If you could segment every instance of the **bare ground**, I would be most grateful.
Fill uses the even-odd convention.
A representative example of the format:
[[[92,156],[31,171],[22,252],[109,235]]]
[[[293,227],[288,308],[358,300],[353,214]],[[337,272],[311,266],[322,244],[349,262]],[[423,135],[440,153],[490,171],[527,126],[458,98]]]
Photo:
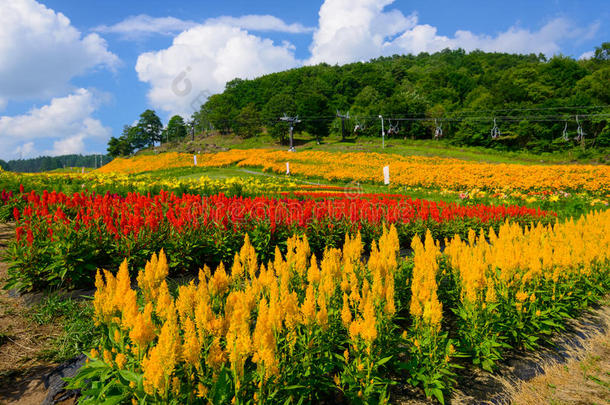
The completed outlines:
[[[538,404],[610,404],[610,329],[586,341],[581,349],[571,349],[572,358],[565,363],[551,362],[545,367],[545,373],[534,378],[526,383],[515,384],[507,384],[507,391],[511,394],[512,402],[517,405]]]
[[[42,378],[57,365],[43,361],[42,354],[49,346],[54,336],[58,334],[60,330],[58,325],[38,325],[26,316],[28,308],[21,299],[10,297],[7,291],[0,288],[0,404],[21,404],[25,405],[34,404],[38,405],[45,399],[46,391]],[[6,224],[0,224],[0,256],[3,252],[7,242],[14,234],[14,227]],[[0,287],[7,273],[7,264],[0,261]]]

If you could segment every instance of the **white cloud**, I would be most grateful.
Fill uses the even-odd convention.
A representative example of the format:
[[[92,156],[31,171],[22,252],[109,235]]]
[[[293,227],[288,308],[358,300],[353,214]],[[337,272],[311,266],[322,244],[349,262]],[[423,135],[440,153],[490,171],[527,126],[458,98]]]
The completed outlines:
[[[410,28],[414,27],[417,21],[416,15],[405,16],[399,10],[384,11],[385,7],[393,2],[393,0],[326,0],[319,10],[319,25],[314,34],[312,43],[310,47],[311,57],[308,63],[313,64],[325,62],[333,64],[337,63],[341,64],[361,60],[367,60],[373,57],[379,56],[387,45],[388,40]]]
[[[13,153],[15,157],[24,158],[33,157],[35,154],[34,142],[28,142],[19,146],[14,149]]]
[[[455,49],[461,48],[467,51],[480,50],[491,52],[524,53],[542,53],[548,56],[558,53],[561,48],[559,44],[563,41],[589,35],[591,31],[596,30],[596,24],[584,30],[575,28],[569,20],[558,18],[550,21],[537,31],[516,27],[511,27],[506,31],[493,36],[487,35],[478,35],[466,30],[458,30],[453,38],[436,35],[436,28],[429,25],[417,25],[413,28],[404,32],[401,36],[392,42],[390,47],[412,53],[427,52],[435,52],[447,48]]]
[[[84,135],[81,134],[59,140],[53,142],[53,148],[44,152],[45,155],[56,156],[61,155],[82,153],[85,149],[84,140]]]
[[[207,98],[209,94],[222,91],[226,82],[235,78],[252,78],[265,74],[291,68],[301,64],[294,58],[294,48],[290,43],[274,44],[271,40],[252,35],[246,31],[230,25],[218,23],[207,23],[192,28],[176,36],[169,48],[154,52],[143,53],[138,58],[135,68],[141,81],[149,83],[151,87],[148,96],[150,103],[155,107],[170,113],[190,116]]]
[[[282,20],[274,16],[268,15],[247,15],[239,17],[224,16],[207,20],[205,24],[223,24],[233,26],[247,30],[256,31],[273,31],[298,34],[299,33],[306,33],[313,32],[314,28],[310,27],[306,27],[299,23],[288,24]]]
[[[144,14],[132,16],[113,25],[103,25],[93,28],[94,32],[118,34],[124,39],[138,39],[155,34],[170,36],[200,25],[199,23],[189,20],[183,20],[173,17],[154,17]],[[306,33],[313,32],[314,28],[306,27],[299,23],[288,24],[282,20],[274,16],[268,15],[245,15],[240,17],[223,16],[206,20],[202,25],[225,25],[255,31],[273,31],[289,33]]]
[[[326,0],[319,11],[319,27],[314,33],[309,64],[324,62],[331,63],[345,63],[398,53],[436,52],[446,48],[454,49],[461,48],[467,51],[477,50],[516,53],[542,53],[549,56],[560,51],[562,42],[569,40],[576,41],[592,37],[599,28],[598,21],[583,29],[576,27],[567,19],[557,18],[550,21],[536,31],[514,26],[494,36],[476,34],[466,30],[458,30],[453,37],[438,35],[436,27],[426,24],[418,24],[417,14],[406,16],[397,10],[384,10],[395,0]]]
[[[194,21],[187,21],[172,17],[154,17],[144,14],[129,17],[113,25],[103,25],[93,28],[93,31],[101,33],[108,33],[119,34],[127,39],[131,39],[152,34],[167,35],[173,35],[174,33],[183,31],[196,25]]]
[[[14,116],[0,116],[0,143],[7,146],[7,150],[15,150],[13,157],[20,153],[25,154],[30,154],[34,152],[37,141],[53,142],[53,148],[44,153],[55,155],[67,153],[79,153],[85,151],[84,140],[94,138],[104,140],[110,136],[111,132],[110,128],[104,127],[100,121],[90,116],[98,106],[93,93],[86,89],[79,89],[72,94],[59,98],[53,98],[48,105],[37,108],[33,108],[26,114]]]
[[[109,51],[106,43],[99,35],[94,33],[82,37],[80,32],[72,26],[69,19],[61,13],[56,12],[33,0],[0,0],[0,75],[0,99],[3,99],[5,104],[12,99],[46,98],[68,90],[70,79],[97,67],[114,68],[118,63],[118,57]]]
[[[584,53],[580,55],[578,59],[582,60],[585,59],[590,59],[594,57],[595,53],[594,51],[587,51],[589,52],[584,52]]]

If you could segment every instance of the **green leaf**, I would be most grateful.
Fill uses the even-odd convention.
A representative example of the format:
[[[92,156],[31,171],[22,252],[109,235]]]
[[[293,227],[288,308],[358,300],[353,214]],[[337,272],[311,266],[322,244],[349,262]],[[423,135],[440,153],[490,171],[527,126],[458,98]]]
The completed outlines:
[[[379,366],[380,366],[388,362],[393,356],[390,356],[383,358],[376,362],[376,365]]]
[[[430,391],[439,402],[444,405],[444,398],[442,390],[441,390],[438,388],[432,388]]]

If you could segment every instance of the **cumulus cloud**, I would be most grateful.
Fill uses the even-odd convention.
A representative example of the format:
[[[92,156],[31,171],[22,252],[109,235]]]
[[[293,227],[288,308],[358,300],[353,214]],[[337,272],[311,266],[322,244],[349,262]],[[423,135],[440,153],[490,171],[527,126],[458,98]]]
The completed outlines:
[[[140,80],[149,83],[151,88],[148,94],[149,101],[153,106],[169,113],[190,116],[206,100],[208,95],[222,91],[226,82],[235,78],[252,78],[268,73],[288,69],[301,64],[295,59],[293,46],[287,42],[276,44],[270,40],[253,35],[242,29],[228,24],[214,22],[196,26],[185,31],[175,37],[171,46],[162,50],[144,53],[139,56],[135,68]]]
[[[586,29],[577,29],[568,19],[558,18],[548,22],[537,31],[533,31],[523,28],[511,27],[506,31],[493,36],[487,35],[478,35],[466,30],[460,30],[456,32],[454,37],[440,36],[436,34],[436,28],[429,25],[417,25],[413,28],[404,32],[401,36],[393,41],[390,47],[412,53],[427,52],[435,52],[447,48],[455,49],[460,48],[469,51],[477,49],[490,52],[525,53],[541,53],[550,56],[561,51],[560,43],[568,39],[572,40],[584,36],[589,36],[591,32],[597,30],[596,24]]]
[[[57,155],[69,153],[80,153],[85,151],[84,140],[94,138],[103,140],[109,137],[111,133],[110,128],[104,127],[100,121],[90,116],[97,109],[98,103],[92,92],[82,88],[65,97],[53,98],[48,105],[37,108],[33,108],[25,114],[13,116],[0,116],[0,143],[7,146],[2,152],[3,153],[13,150],[14,154],[11,158],[20,155],[30,155],[36,152],[37,141],[53,142],[53,149],[45,150],[46,154]]]
[[[594,51],[587,51],[589,52],[584,52],[584,53],[580,55],[578,59],[582,60],[586,59],[590,59],[594,57],[595,53]]]
[[[366,60],[379,55],[389,45],[388,40],[410,28],[414,27],[417,22],[417,15],[406,16],[398,10],[384,11],[384,8],[393,2],[393,0],[325,0],[319,11],[319,25],[314,34],[312,43],[310,47],[311,55],[308,63],[313,64],[324,62],[341,64],[361,60]]]
[[[94,33],[84,36],[72,26],[69,19],[61,13],[56,12],[33,0],[0,0],[0,84],[0,106],[13,99],[46,98],[68,91],[70,79],[98,67],[114,68],[119,62],[118,57],[109,51],[106,43],[98,34]]]
[[[594,23],[585,28],[577,28],[567,19],[557,18],[548,22],[537,31],[514,26],[494,36],[477,34],[467,30],[458,30],[453,37],[438,35],[436,27],[426,24],[418,24],[417,14],[406,16],[397,10],[386,10],[386,7],[392,4],[395,0],[326,0],[319,11],[319,26],[314,33],[309,64],[324,62],[329,63],[345,63],[398,53],[407,53],[434,52],[447,48],[454,49],[461,48],[467,51],[477,50],[517,53],[542,53],[550,56],[560,50],[560,44],[564,41],[591,38],[599,28],[599,23]]]
[[[137,39],[155,34],[170,36],[200,25],[200,23],[188,20],[183,20],[172,17],[154,17],[144,14],[132,16],[113,25],[103,25],[93,28],[94,32],[118,34],[124,39]],[[241,17],[223,16],[206,20],[203,25],[224,25],[231,26],[253,31],[273,31],[298,34],[313,32],[314,28],[306,27],[299,23],[295,23],[289,24],[274,16],[268,15],[246,15]]]

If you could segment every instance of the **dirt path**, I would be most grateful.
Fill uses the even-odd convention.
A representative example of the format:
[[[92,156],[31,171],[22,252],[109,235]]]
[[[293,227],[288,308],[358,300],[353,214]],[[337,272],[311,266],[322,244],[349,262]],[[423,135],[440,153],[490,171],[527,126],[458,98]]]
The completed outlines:
[[[610,328],[606,328],[606,330],[584,342],[582,347],[571,349],[571,359],[564,363],[549,363],[544,369],[544,373],[532,379],[526,383],[519,384],[515,386],[508,386],[508,391],[512,399],[512,403],[516,405],[541,404],[610,404]],[[610,310],[605,310],[606,322],[610,321]]]
[[[59,328],[55,325],[38,325],[27,317],[28,307],[18,298],[10,297],[7,291],[1,288],[7,273],[7,264],[0,261],[0,404],[33,404],[40,405],[46,396],[43,378],[55,365],[42,360],[42,355],[51,343],[53,337],[59,333]],[[7,243],[14,236],[14,227],[6,224],[0,224],[0,255],[4,253]]]

